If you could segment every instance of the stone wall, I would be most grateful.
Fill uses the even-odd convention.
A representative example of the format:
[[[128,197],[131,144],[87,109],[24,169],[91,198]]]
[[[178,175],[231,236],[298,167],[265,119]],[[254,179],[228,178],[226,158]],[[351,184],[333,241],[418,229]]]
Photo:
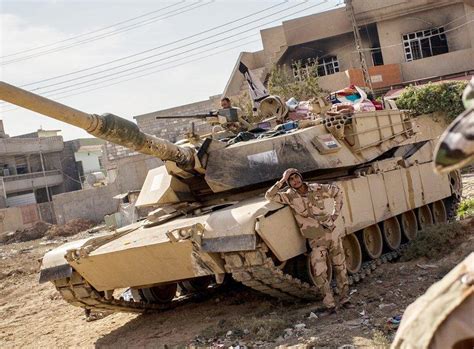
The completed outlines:
[[[136,121],[138,126],[142,131],[174,142],[178,140],[183,139],[185,134],[191,130],[191,123],[194,123],[196,133],[203,134],[211,132],[211,126],[201,119],[177,118],[171,117],[174,115],[186,115],[205,114],[212,110],[218,109],[220,104],[220,95],[218,96],[213,96],[206,100],[154,112],[146,114],[135,116]],[[155,119],[158,116],[168,117],[163,119]]]
[[[98,222],[103,221],[105,215],[117,212],[119,205],[119,200],[114,199],[113,196],[133,190],[140,190],[143,184],[149,170],[162,165],[161,161],[153,157],[135,153],[134,155],[125,148],[107,142],[107,154],[110,154],[110,158],[106,162],[107,176],[108,184],[104,186],[70,192],[53,196],[54,211],[56,220],[58,224],[64,224],[72,219],[79,218],[89,219]]]
[[[91,220],[97,222],[103,221],[104,216],[116,212],[118,208],[119,201],[112,198],[114,196],[120,193],[116,185],[113,183],[106,186],[64,193],[53,196],[54,211],[56,216],[56,220],[58,224],[64,224],[73,219],[80,218]]]

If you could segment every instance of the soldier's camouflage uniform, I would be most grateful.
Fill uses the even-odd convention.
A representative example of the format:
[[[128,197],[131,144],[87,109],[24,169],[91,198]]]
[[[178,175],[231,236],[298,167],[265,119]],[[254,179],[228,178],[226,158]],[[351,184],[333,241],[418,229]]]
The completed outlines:
[[[334,184],[303,183],[308,186],[308,193],[304,196],[298,193],[295,189],[291,188],[285,191],[280,191],[282,185],[278,182],[266,192],[265,197],[267,200],[284,204],[289,205],[293,212],[298,225],[303,236],[309,239],[310,245],[312,249],[311,256],[311,264],[316,285],[322,292],[324,296],[323,304],[329,308],[335,307],[335,303],[327,273],[327,260],[329,256],[336,278],[337,283],[341,296],[346,296],[348,292],[348,281],[345,261],[345,257],[340,237],[334,232],[335,224],[332,219],[332,215],[339,216],[342,206],[342,193],[338,186]],[[324,199],[333,198],[335,203],[334,208],[334,212],[327,212],[324,205]]]

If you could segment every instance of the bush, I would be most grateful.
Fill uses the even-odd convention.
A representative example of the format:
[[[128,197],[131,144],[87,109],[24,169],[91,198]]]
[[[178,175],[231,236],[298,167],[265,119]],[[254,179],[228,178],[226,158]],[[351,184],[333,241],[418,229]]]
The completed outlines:
[[[457,214],[460,219],[465,219],[474,216],[474,198],[470,198],[472,199],[467,199],[462,201],[459,206],[457,213]]]
[[[414,116],[436,112],[440,112],[445,113],[449,122],[452,120],[464,111],[464,107],[462,103],[462,94],[467,84],[466,82],[456,81],[448,82],[436,84],[430,83],[422,87],[411,86],[406,89],[396,101],[397,107],[401,109],[408,109]]]

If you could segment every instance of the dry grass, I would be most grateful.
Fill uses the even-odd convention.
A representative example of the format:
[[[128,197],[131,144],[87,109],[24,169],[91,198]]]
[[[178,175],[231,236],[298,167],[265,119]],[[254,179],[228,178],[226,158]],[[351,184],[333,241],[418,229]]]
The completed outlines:
[[[457,222],[432,226],[423,231],[419,232],[415,240],[411,241],[407,249],[400,260],[407,261],[418,258],[423,257],[430,259],[435,259],[450,252],[462,241],[464,237],[472,233],[474,226],[474,220],[471,219],[470,221],[461,223]]]
[[[382,332],[378,330],[374,330],[373,333],[372,337],[373,343],[375,348],[389,348],[391,343],[390,339]]]

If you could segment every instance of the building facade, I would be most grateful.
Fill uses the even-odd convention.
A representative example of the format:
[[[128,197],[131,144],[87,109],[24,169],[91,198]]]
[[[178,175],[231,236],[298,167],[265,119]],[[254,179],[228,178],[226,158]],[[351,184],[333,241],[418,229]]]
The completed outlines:
[[[381,94],[391,89],[411,84],[460,77],[468,78],[474,74],[474,1],[470,0],[353,0],[354,11],[362,42],[362,47],[372,84],[376,93]],[[319,83],[323,90],[334,91],[352,84],[365,86],[359,58],[354,39],[353,28],[345,7],[286,21],[278,26],[260,31],[263,49],[256,52],[241,52],[222,95],[236,100],[248,87],[242,75],[238,70],[239,63],[243,62],[261,81],[266,82],[274,65],[284,66],[298,78],[298,71],[291,68],[294,63],[299,62],[310,71],[310,66],[315,64],[319,79]],[[157,120],[156,116],[173,113],[182,115],[192,106],[203,106],[199,111],[209,110],[217,97],[207,100],[169,109],[136,116],[137,125],[145,131],[172,140],[189,125],[190,119]],[[201,120],[194,120],[197,125],[203,124]],[[203,134],[209,130],[202,126]]]
[[[373,87],[376,92],[383,92],[392,87],[421,81],[441,79],[445,77],[472,75],[474,71],[474,9],[472,1],[420,0],[407,1],[405,0],[375,1],[353,0],[353,6],[362,42],[362,47]],[[241,60],[264,81],[274,65],[287,66],[289,70],[295,62],[301,62],[304,67],[316,63],[320,86],[325,90],[332,91],[340,89],[351,84],[364,85],[363,77],[358,53],[355,44],[353,30],[346,8],[342,7],[329,11],[286,21],[279,26],[267,29],[261,31],[263,50],[250,53],[241,53],[223,94],[236,97],[246,87],[243,78],[236,68]]]
[[[25,137],[0,138],[0,201],[1,207],[10,207],[21,206],[52,201],[51,198],[54,194],[60,193],[65,191],[65,183],[63,173],[64,153],[64,146],[62,137],[56,132],[48,133],[46,137],[38,137],[38,134],[32,134]]]

